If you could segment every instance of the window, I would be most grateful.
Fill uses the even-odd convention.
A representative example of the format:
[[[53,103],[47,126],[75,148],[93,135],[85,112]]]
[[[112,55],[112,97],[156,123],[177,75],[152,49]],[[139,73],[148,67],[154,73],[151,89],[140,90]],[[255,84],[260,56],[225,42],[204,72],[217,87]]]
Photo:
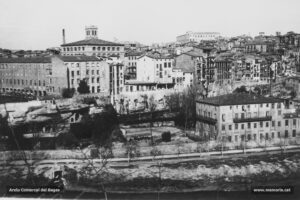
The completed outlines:
[[[274,139],[275,135],[273,131],[272,134],[272,139]]]
[[[270,116],[270,115],[269,111],[266,111],[266,116]]]
[[[278,109],[282,108],[281,107],[281,103],[278,103],[277,106]]]
[[[272,121],[272,127],[275,127],[275,121]]]
[[[293,126],[296,126],[296,119],[293,119]]]
[[[238,113],[235,113],[235,117],[237,120],[238,116]]]
[[[235,124],[235,130],[238,130],[238,124]]]
[[[222,130],[225,130],[225,125],[222,125]]]
[[[224,123],[225,119],[225,114],[222,114],[222,120]]]
[[[254,128],[257,128],[257,123],[254,123]]]
[[[281,121],[278,121],[278,127],[281,127]]]
[[[272,110],[273,108],[274,110],[275,105],[273,102],[271,105]]]
[[[116,47],[116,50],[119,51],[120,51],[120,47]]]
[[[251,139],[251,135],[249,133],[247,136],[247,140],[250,141]]]
[[[229,130],[232,130],[232,125],[229,125]]]
[[[243,131],[244,127],[244,124],[241,124],[241,128]]]
[[[278,132],[277,135],[278,138],[280,138],[280,132]]]
[[[243,135],[241,135],[241,141],[244,141],[245,136]]]
[[[102,47],[102,51],[105,51],[106,48],[104,47]]]
[[[236,134],[235,136],[235,142],[239,141],[238,140],[238,136]]]
[[[269,104],[267,102],[266,107],[269,107]]]
[[[256,134],[253,134],[253,140],[255,140],[256,142],[257,137],[256,139]]]
[[[266,123],[266,127],[269,127],[269,123],[267,121]]]
[[[92,50],[95,51],[96,49],[96,47],[93,47]]]
[[[71,71],[71,77],[74,77],[74,71]]]
[[[245,114],[243,113],[241,113],[241,119],[244,119],[245,118]]]
[[[260,126],[262,129],[263,125],[263,122],[260,122]]]
[[[80,71],[78,69],[77,74],[78,75],[80,75]]]
[[[296,130],[293,130],[292,133],[292,137],[296,137]]]
[[[285,130],[285,138],[288,138],[288,130]]]
[[[231,136],[228,136],[228,141],[231,142]]]
[[[260,104],[260,107],[263,107],[263,104]]]
[[[249,121],[247,124],[247,128],[250,129],[251,127],[251,123]]]
[[[289,120],[285,120],[285,126],[288,126],[289,124]]]
[[[107,51],[110,51],[110,47],[107,47]]]
[[[269,136],[267,132],[266,135],[265,139],[268,140],[269,138]]]
[[[264,140],[263,139],[263,134],[261,132],[260,137],[260,141]]]

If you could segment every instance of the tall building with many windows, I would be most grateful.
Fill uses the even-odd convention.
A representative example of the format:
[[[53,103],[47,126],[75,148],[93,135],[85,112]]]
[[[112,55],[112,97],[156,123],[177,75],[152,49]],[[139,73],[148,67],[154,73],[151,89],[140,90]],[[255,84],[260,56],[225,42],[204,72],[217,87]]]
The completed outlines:
[[[36,96],[44,96],[48,94],[61,94],[63,88],[73,88],[77,89],[80,81],[83,80],[87,82],[91,93],[109,93],[109,67],[108,63],[94,56],[54,56],[50,57],[17,58],[0,58],[0,88],[1,92],[10,92],[29,93]]]
[[[248,94],[230,94],[198,100],[196,103],[197,120],[196,125],[196,134],[204,140],[219,140],[239,146],[245,142],[253,142],[259,144],[265,144],[266,141],[271,142],[275,142],[283,138],[292,140],[300,136],[300,116],[295,109],[291,108],[285,104],[283,100],[271,97],[266,97]]]
[[[83,55],[92,56],[102,56],[106,57],[111,56],[117,56],[121,58],[123,58],[125,53],[123,44],[116,43],[99,39],[98,38],[98,30],[96,26],[87,26],[85,29],[86,38],[83,40],[78,41],[69,43],[66,43],[61,45],[61,54],[67,56]]]

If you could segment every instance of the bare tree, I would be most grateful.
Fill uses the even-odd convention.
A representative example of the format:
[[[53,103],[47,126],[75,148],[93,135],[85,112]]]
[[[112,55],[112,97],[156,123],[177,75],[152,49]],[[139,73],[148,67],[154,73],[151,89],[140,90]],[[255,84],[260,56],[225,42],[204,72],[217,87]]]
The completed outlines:
[[[150,170],[149,173],[153,176],[154,176],[157,181],[157,198],[158,200],[160,199],[160,195],[163,185],[163,180],[162,176],[165,170],[163,166],[163,159],[161,151],[159,151],[157,147],[154,146],[151,152],[152,157],[153,155],[152,159],[155,164],[156,169],[154,170]]]
[[[109,177],[108,164],[108,160],[111,156],[111,150],[106,148],[101,148],[100,146],[96,146],[93,150],[93,152],[91,149],[90,155],[82,150],[81,151],[84,157],[84,165],[79,172],[80,176],[86,179],[94,182],[99,190],[103,192],[106,200],[108,199],[107,191],[104,183],[108,183]],[[79,195],[81,196],[84,192],[83,192]],[[75,197],[79,199],[79,196]]]
[[[151,113],[150,120],[150,128],[151,140],[153,146],[154,143],[152,130],[153,124],[153,113],[156,109],[157,105],[154,99],[154,98],[153,94],[151,97],[150,95],[148,106],[149,104],[150,115]]]

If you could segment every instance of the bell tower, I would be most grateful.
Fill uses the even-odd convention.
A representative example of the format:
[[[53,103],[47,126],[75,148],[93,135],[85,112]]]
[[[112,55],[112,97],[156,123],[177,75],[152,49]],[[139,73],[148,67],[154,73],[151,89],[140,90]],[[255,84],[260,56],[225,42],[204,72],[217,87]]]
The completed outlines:
[[[95,26],[87,26],[85,27],[86,39],[89,39],[96,38],[97,40],[98,36],[98,28]]]

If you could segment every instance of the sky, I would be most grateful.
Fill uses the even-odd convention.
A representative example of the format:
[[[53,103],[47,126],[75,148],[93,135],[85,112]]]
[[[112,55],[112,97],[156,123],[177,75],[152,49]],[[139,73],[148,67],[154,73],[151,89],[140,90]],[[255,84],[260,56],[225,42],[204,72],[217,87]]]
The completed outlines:
[[[96,25],[98,28],[98,37],[105,40],[112,41],[116,39],[120,41],[136,41],[145,44],[168,42],[176,41],[176,36],[184,34],[188,31],[203,32],[220,32],[222,36],[235,36],[243,34],[258,35],[259,31],[275,35],[276,30],[284,34],[289,31],[300,32],[300,0],[0,0],[0,48],[19,49],[45,49],[51,47],[59,47],[62,43],[62,29],[64,28],[66,32],[66,42],[72,42],[84,39],[85,35],[84,27],[88,25]]]

